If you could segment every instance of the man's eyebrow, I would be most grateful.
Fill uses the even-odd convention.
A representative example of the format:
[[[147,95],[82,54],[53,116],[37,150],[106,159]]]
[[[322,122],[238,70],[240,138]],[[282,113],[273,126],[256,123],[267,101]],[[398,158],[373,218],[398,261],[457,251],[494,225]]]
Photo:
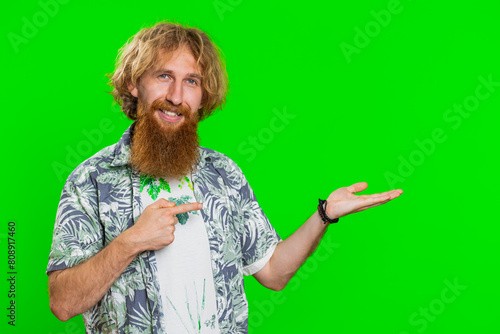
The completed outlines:
[[[155,76],[162,74],[173,74],[175,73],[171,70],[163,69],[158,69],[154,71],[153,71],[152,75]],[[192,78],[196,78],[200,80],[202,79],[202,75],[201,75],[197,73],[188,73],[187,76],[188,77]]]
[[[197,73],[188,73],[188,77],[194,78],[198,78],[200,80],[202,79],[202,75],[201,75]]]
[[[153,77],[154,76],[156,76],[160,74],[172,74],[173,72],[173,71],[165,69],[158,69],[152,72]]]

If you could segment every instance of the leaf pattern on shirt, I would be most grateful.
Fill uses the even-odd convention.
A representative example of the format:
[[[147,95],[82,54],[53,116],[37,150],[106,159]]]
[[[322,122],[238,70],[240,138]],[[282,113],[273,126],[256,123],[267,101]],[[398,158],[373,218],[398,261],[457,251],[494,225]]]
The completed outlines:
[[[142,192],[146,189],[151,198],[155,201],[160,195],[162,190],[172,194],[171,188],[168,182],[162,178],[157,178],[147,175],[141,174],[140,179],[140,192]],[[178,197],[170,197],[166,198],[169,202],[174,202],[178,205],[194,202],[193,198],[186,195],[182,195]],[[176,215],[181,225],[185,225],[189,217],[189,214],[194,214],[198,215],[198,211],[193,211],[189,212],[183,213]],[[187,182],[189,187],[193,189],[190,179],[186,176],[179,179],[179,184],[178,186],[181,190],[183,185]],[[165,194],[162,195],[164,198]]]
[[[198,291],[196,287],[196,282],[193,281],[193,291],[195,292],[195,296],[196,305],[191,306],[189,302],[185,302],[186,310],[189,316],[189,319],[184,319],[177,308],[167,295],[166,297],[169,306],[174,312],[188,334],[197,334],[201,333],[202,327],[202,322],[201,317],[205,318],[204,313],[205,309],[206,291],[206,278],[203,281],[203,290],[201,294],[201,301],[198,297]],[[210,324],[212,329],[216,328],[215,327],[215,314],[211,314],[213,316],[204,322],[207,328]],[[187,300],[189,300],[189,294],[186,286],[185,295]]]
[[[187,182],[189,188],[192,190],[194,189],[190,179],[186,176],[184,177],[182,179],[182,176],[179,180],[180,184],[178,186],[181,190],[185,182]]]
[[[141,174],[140,177],[140,192],[142,192],[146,187],[148,193],[154,201],[155,200],[156,200],[161,190],[162,190],[166,191],[170,193],[172,191],[168,182],[162,178],[157,179],[153,177],[147,175]]]
[[[183,204],[185,204],[193,202],[193,198],[187,195],[183,195],[179,197],[170,197],[166,199],[171,202],[175,202],[177,206]],[[190,211],[192,212],[187,212],[179,214],[176,215],[180,224],[185,225],[189,217],[189,214],[194,214],[198,215],[198,211]]]

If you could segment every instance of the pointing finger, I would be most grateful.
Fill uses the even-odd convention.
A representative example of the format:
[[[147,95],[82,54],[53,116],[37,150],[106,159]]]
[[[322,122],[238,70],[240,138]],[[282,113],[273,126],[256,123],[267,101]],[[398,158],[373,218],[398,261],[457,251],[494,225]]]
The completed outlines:
[[[178,206],[173,207],[168,211],[174,215],[180,214],[181,213],[185,213],[190,211],[194,211],[202,209],[202,204],[200,203],[194,202],[196,203],[192,203],[182,204]]]

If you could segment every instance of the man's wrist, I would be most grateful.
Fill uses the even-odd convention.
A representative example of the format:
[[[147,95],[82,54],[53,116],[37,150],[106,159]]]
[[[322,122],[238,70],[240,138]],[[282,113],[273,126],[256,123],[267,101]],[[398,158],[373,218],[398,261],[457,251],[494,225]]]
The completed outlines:
[[[333,223],[337,223],[339,221],[339,217],[330,217],[326,214],[326,210],[327,202],[328,201],[319,199],[318,209],[318,213],[319,213],[321,219],[324,223],[325,224],[329,223],[329,224]]]
[[[127,229],[127,230],[123,232],[114,240],[117,244],[119,251],[127,255],[127,256],[134,257],[136,256],[144,250],[140,248],[138,244],[132,241],[131,237],[131,233],[130,229]]]

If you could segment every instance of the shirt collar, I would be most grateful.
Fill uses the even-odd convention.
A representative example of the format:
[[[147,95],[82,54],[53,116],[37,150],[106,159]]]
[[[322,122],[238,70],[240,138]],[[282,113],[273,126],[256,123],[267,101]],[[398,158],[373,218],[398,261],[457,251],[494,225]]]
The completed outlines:
[[[130,151],[130,143],[134,128],[136,123],[134,122],[124,133],[118,142],[115,146],[114,155],[113,161],[111,162],[111,166],[116,167],[128,165],[130,161],[129,155]]]

